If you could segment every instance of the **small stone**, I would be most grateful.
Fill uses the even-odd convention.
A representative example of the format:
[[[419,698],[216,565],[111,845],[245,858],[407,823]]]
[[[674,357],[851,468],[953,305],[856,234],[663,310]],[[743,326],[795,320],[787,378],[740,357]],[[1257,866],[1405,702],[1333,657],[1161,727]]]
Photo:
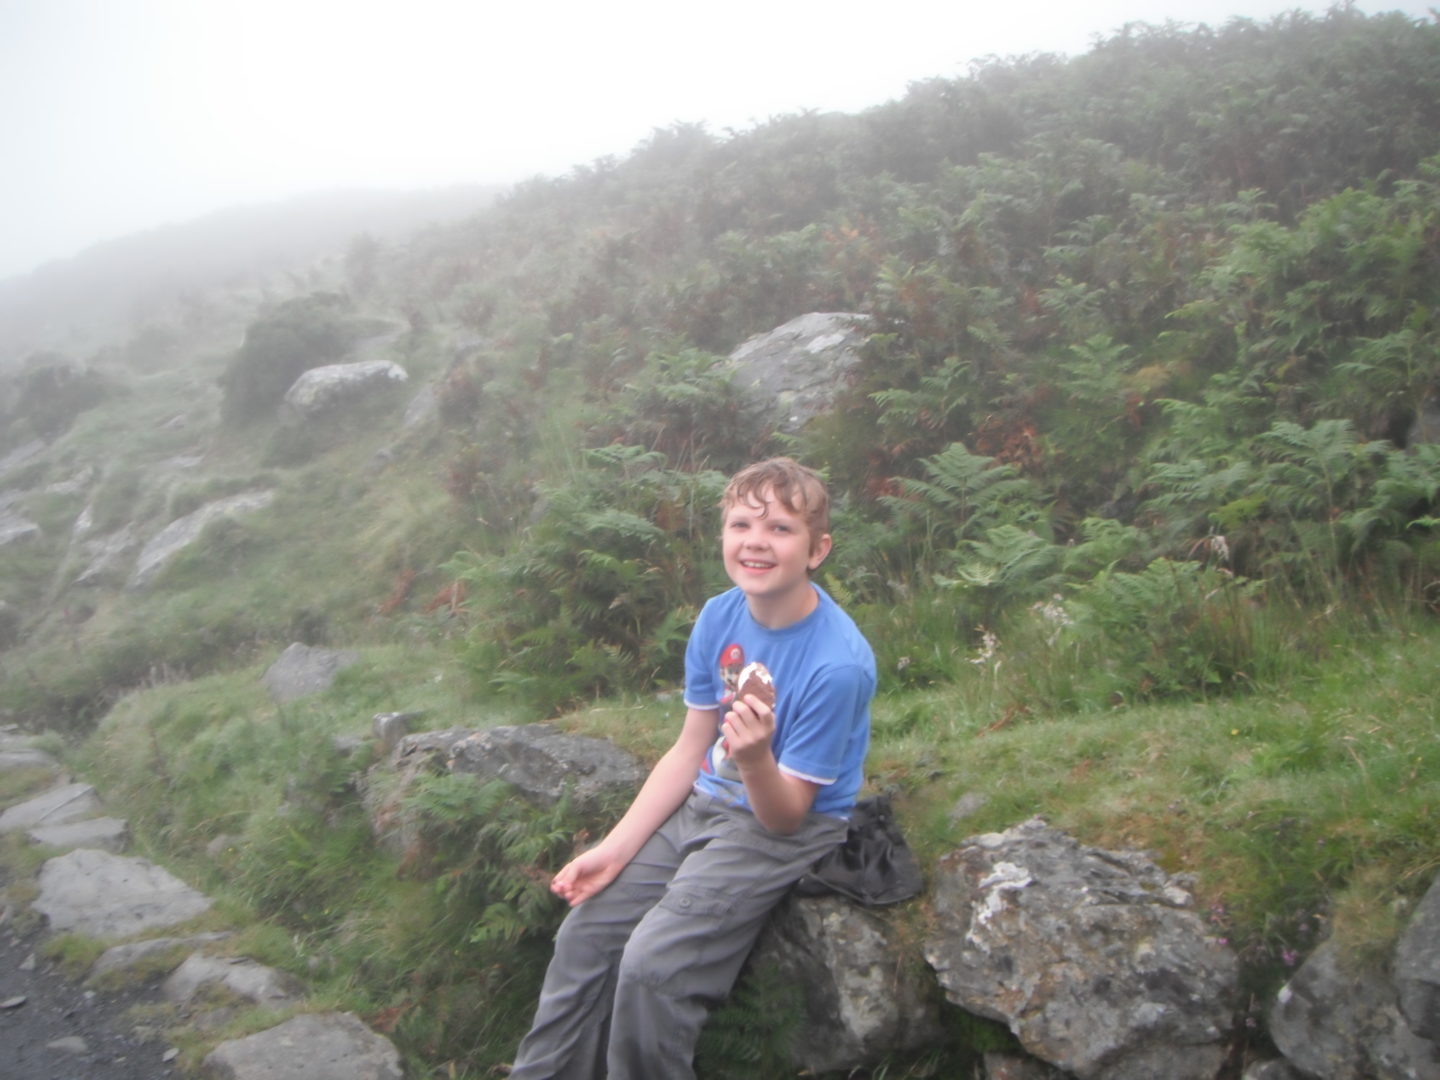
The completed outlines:
[[[89,1047],[85,1040],[78,1036],[67,1036],[52,1041],[46,1044],[48,1049],[69,1053],[79,1056],[88,1053]]]
[[[26,995],[20,995],[0,1002],[0,1009],[7,1010],[17,1008],[25,1004],[27,1000]]]
[[[166,1050],[162,1057],[162,1062],[168,1064],[176,1060],[179,1055],[179,1050],[173,1047]]]
[[[19,966],[19,970],[26,972],[30,972],[35,970],[37,965],[37,961],[35,953],[31,952]]]

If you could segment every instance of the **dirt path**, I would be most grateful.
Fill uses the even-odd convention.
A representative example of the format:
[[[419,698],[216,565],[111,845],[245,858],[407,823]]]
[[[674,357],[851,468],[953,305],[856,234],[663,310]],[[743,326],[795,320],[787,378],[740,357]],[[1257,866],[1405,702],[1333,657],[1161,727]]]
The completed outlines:
[[[96,993],[64,975],[39,953],[44,931],[36,922],[18,925],[0,900],[0,1080],[164,1080],[181,1076],[177,1069],[163,1060],[168,1046],[162,1041],[139,1041],[124,1014],[134,1004],[158,999],[155,990]],[[77,1038],[84,1043],[59,1043]]]

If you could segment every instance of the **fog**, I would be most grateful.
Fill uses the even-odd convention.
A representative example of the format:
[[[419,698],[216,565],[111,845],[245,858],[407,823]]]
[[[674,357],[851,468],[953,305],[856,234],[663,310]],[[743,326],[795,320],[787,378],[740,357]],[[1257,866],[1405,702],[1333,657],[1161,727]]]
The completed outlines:
[[[977,58],[1039,52],[1077,54],[1129,22],[1219,25],[1237,16],[1263,21],[1287,10],[1324,11],[1324,6],[1265,0],[1019,0],[1004,4],[831,0],[738,0],[712,5],[636,0],[500,4],[472,0],[0,0],[0,125],[6,161],[0,172],[0,280],[103,241],[220,209],[337,188],[409,189],[555,175],[603,156],[622,156],[659,126],[698,121],[717,134],[804,109],[855,111],[898,97],[917,79],[962,75]],[[1368,13],[1392,10],[1427,18],[1427,2],[1356,5]]]

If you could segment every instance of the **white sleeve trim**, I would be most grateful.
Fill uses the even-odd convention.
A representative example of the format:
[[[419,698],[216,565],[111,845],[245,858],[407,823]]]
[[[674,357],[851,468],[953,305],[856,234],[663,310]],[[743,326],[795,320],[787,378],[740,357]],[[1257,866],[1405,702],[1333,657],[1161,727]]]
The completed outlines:
[[[780,763],[779,768],[782,773],[813,783],[823,786],[827,786],[836,782],[839,777],[823,778],[815,777],[786,766]]]

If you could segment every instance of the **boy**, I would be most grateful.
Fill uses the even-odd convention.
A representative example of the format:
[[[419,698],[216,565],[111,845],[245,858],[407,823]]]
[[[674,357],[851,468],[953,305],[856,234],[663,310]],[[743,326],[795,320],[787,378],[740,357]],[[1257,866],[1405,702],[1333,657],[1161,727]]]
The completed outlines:
[[[557,872],[550,888],[572,906],[559,931],[535,1018],[510,1074],[513,1080],[666,1080],[692,1077],[694,1045],[709,1008],[727,994],[772,909],[818,857],[845,839],[845,821],[861,783],[875,675],[873,653],[851,619],[809,579],[831,550],[826,489],[816,473],[785,457],[751,465],[731,479],[722,498],[722,559],[734,588],[708,601],[698,618],[686,651],[686,718],[676,742],[657,763],[629,809],[605,838]],[[733,695],[738,671],[758,660],[773,676],[774,708],[760,694]]]

